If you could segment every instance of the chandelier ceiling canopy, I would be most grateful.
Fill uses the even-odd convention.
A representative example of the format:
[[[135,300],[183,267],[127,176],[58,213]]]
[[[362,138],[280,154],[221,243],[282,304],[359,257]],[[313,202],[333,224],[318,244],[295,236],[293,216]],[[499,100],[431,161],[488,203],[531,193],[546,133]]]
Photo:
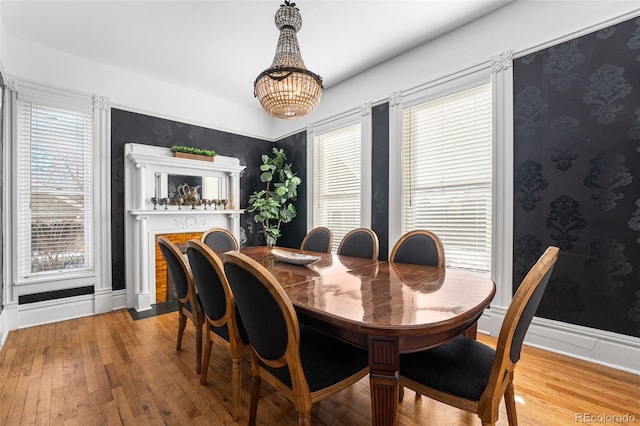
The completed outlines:
[[[302,117],[313,111],[317,106],[323,90],[322,79],[319,75],[307,70],[302,59],[296,34],[302,26],[302,20],[301,15],[295,3],[285,0],[285,4],[281,5],[275,16],[275,23],[280,33],[272,66],[259,74],[254,83],[254,93],[265,110],[274,117],[284,119],[290,119]]]

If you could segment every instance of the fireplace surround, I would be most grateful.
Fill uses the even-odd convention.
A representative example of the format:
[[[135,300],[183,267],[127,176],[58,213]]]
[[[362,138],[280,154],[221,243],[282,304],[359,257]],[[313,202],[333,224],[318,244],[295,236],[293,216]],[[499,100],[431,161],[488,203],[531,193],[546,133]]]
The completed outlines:
[[[240,241],[240,215],[245,212],[237,205],[240,193],[240,175],[246,167],[240,165],[239,159],[232,157],[216,156],[214,162],[208,162],[174,157],[170,149],[128,142],[125,147],[125,271],[127,294],[127,306],[140,311],[151,309],[151,305],[156,303],[156,274],[155,241],[158,234],[200,233],[212,227],[226,228]],[[229,200],[225,207],[198,207],[194,209],[190,206],[155,206],[151,201],[152,197],[158,198],[166,196],[168,175],[189,176],[205,179],[212,179],[220,183],[217,193],[220,198]]]

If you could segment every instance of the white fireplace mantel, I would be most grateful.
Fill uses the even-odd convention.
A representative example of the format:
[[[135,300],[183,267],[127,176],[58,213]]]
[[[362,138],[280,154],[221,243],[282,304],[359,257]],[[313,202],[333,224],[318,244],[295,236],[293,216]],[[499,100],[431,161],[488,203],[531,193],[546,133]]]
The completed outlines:
[[[167,148],[129,143],[125,146],[125,267],[127,295],[127,305],[139,311],[150,309],[152,304],[156,303],[155,288],[155,253],[156,235],[189,232],[202,232],[213,227],[221,227],[229,230],[240,241],[240,216],[245,210],[238,208],[240,189],[240,175],[245,168],[239,164],[239,159],[232,157],[216,156],[213,162],[200,161],[173,157],[173,153]],[[151,201],[151,197],[158,197],[159,179],[168,175],[180,175],[202,177],[218,177],[221,183],[220,197],[228,199],[227,209],[216,209],[212,206],[193,209],[189,206],[183,206],[179,209],[175,206],[154,206]]]

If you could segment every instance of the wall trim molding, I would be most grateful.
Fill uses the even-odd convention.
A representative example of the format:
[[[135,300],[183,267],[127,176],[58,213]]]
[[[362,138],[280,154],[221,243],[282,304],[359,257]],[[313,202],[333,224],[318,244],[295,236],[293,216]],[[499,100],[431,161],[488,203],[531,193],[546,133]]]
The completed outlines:
[[[513,57],[514,59],[522,57],[570,40],[575,39],[610,26],[612,26],[628,20],[637,17],[640,12],[640,8],[615,17],[600,21],[596,23],[572,32],[564,34],[563,35],[532,46],[530,47],[513,53]]]
[[[94,315],[95,311],[94,307],[95,295],[86,295],[27,304],[18,306],[17,313],[17,328],[24,328],[67,320],[77,318]]]
[[[562,322],[538,317],[534,317],[531,325],[524,341],[526,345],[620,370],[634,374],[640,375],[640,339],[620,334]],[[479,321],[478,332],[497,337],[507,309],[500,307],[491,307],[484,312]]]

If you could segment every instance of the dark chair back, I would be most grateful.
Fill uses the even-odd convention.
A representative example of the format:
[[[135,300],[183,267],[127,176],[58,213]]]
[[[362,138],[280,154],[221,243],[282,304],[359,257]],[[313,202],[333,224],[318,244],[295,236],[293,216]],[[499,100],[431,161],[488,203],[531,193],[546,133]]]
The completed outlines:
[[[511,362],[515,364],[520,358],[521,349],[527,331],[538,308],[553,270],[559,251],[557,247],[550,246],[545,252],[523,280],[515,295],[505,316],[505,320],[501,330],[499,339],[503,338],[503,329],[507,328],[504,333],[513,335],[510,345],[509,355]],[[505,338],[506,342],[510,339]]]
[[[192,240],[187,243],[187,254],[194,279],[195,286],[197,290],[205,315],[213,321],[222,320],[225,315],[230,304],[227,299],[231,296],[230,292],[230,288],[226,291],[225,286],[228,287],[224,273],[222,263],[216,254],[208,247],[201,242]]]
[[[389,262],[413,264],[428,266],[436,266],[444,269],[445,263],[444,249],[440,239],[432,232],[425,230],[416,230],[405,233],[397,242],[392,249],[389,259]]]
[[[167,267],[173,281],[178,298],[185,303],[188,301],[189,281],[192,280],[190,268],[186,262],[180,250],[175,244],[165,237],[160,236],[157,240],[162,254],[167,264]]]
[[[366,228],[358,228],[347,233],[340,243],[336,254],[342,255],[377,260],[379,253],[379,241],[377,235],[373,230]]]
[[[211,228],[203,233],[201,237],[201,241],[213,250],[219,252],[224,252],[232,250],[238,251],[239,245],[234,235],[224,228]]]
[[[538,307],[551,275],[559,253],[559,247],[549,246],[523,279],[507,311],[498,337],[495,356],[490,375],[487,388],[481,399],[492,400],[497,397],[498,401],[510,384],[515,366],[519,359],[524,338],[534,315]]]
[[[289,332],[299,341],[299,328],[297,318],[292,304],[275,278],[259,264],[247,256],[237,252],[228,252],[223,255],[225,273],[235,298],[236,303],[250,342],[256,353],[263,360],[281,362],[280,367],[286,364],[284,359],[289,343]]]
[[[305,250],[326,253],[331,253],[332,247],[333,235],[331,230],[325,227],[316,227],[307,233],[302,242],[300,248],[301,250]]]
[[[300,324],[291,301],[278,281],[266,268],[242,253],[230,251],[223,254],[223,262],[226,275],[235,297],[237,306],[246,328],[251,346],[252,384],[249,419],[248,424],[255,424],[261,380],[265,380],[293,402],[298,413],[298,425],[311,425],[311,409],[313,402],[326,398],[355,383],[368,373],[368,360],[366,351],[337,340],[307,325]]]
[[[221,260],[215,252],[201,241],[191,240],[187,242],[187,254],[193,273],[195,285],[205,314],[206,336],[200,383],[204,384],[207,378],[212,345],[214,341],[231,352],[232,364],[232,412],[234,420],[238,420],[240,405],[240,395],[242,371],[242,358],[244,350],[244,346],[248,341],[241,319],[237,312],[234,297],[225,274],[223,265]]]
[[[191,269],[184,256],[176,245],[165,237],[160,236],[157,240],[162,254],[167,264],[168,269],[174,284],[178,300],[178,306],[179,322],[176,350],[180,350],[184,330],[188,319],[192,321],[196,329],[196,372],[201,373],[202,337],[202,326],[205,320],[200,301],[195,291],[194,281]]]

